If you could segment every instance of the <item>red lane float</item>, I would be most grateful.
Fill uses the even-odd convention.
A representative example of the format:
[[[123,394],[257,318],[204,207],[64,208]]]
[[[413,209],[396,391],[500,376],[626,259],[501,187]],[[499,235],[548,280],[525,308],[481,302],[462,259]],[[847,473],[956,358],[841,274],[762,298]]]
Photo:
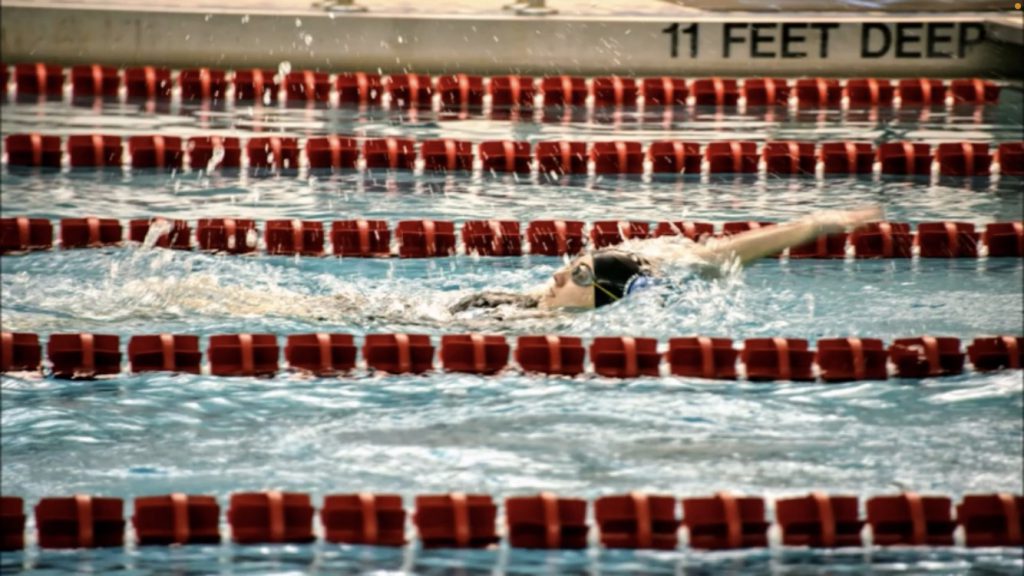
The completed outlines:
[[[632,221],[597,221],[592,223],[590,234],[591,242],[594,248],[602,248],[617,245],[626,240],[634,240],[645,239],[651,236],[649,223]]]
[[[549,220],[531,221],[527,227],[527,235],[532,254],[555,256],[568,255],[573,256],[580,253],[584,246],[583,222],[577,221]]]
[[[120,87],[120,78],[119,71],[115,68],[106,66],[94,65],[81,66],[72,66],[70,73],[73,98],[84,98],[88,97],[105,98],[117,98]]]
[[[698,242],[706,238],[714,235],[714,225],[706,222],[682,221],[677,221],[673,222],[659,222],[656,227],[654,234],[655,237],[670,236],[683,236],[693,241]]]
[[[930,175],[933,159],[930,145],[926,143],[896,142],[881,143],[878,148],[878,158],[881,165],[881,173],[887,175]]]
[[[669,339],[666,357],[669,367],[670,373],[677,376],[692,377],[698,377],[708,379],[727,379],[732,380],[737,379],[736,360],[740,352],[733,347],[732,340],[727,338],[691,337]]]
[[[293,220],[268,220],[265,225],[265,240],[267,253],[273,255],[324,256],[324,231],[322,222]]]
[[[717,78],[705,78],[694,80],[690,87],[690,92],[697,106],[712,106],[727,107],[736,106],[740,95],[737,81],[733,79],[725,79]]]
[[[117,136],[91,135],[73,135],[68,138],[67,149],[71,168],[86,167],[122,167],[122,147],[121,138]]]
[[[363,154],[367,168],[380,168],[394,170],[413,170],[415,166],[416,154],[414,141],[409,139],[389,138],[382,139],[369,139],[364,142],[363,149]]]
[[[658,341],[652,338],[616,337],[598,337],[593,339],[589,351],[594,370],[599,375],[617,378],[634,378],[640,376],[660,376],[661,355],[657,349]]]
[[[790,98],[791,89],[787,80],[780,78],[752,78],[744,81],[742,91],[747,107],[787,106]]]
[[[384,90],[381,75],[359,72],[338,74],[335,80],[335,86],[340,104],[357,105],[367,105],[380,106]]]
[[[324,137],[311,138],[306,141],[306,156],[311,169],[330,169],[337,170],[357,168],[360,152],[360,148],[356,139],[351,137],[328,136]]]
[[[574,376],[583,373],[586,352],[579,337],[549,336],[520,336],[517,341],[515,356],[516,361],[523,370],[529,372],[536,372],[553,375]]]
[[[896,376],[904,378],[921,378],[960,374],[963,370],[965,356],[960,347],[960,339],[952,337],[940,337],[922,336],[924,337],[897,339],[889,347],[889,355],[896,368]]]
[[[957,516],[961,525],[963,524],[967,547],[1018,546],[1022,545],[1022,535],[1024,528],[1024,496],[1002,493],[996,494],[969,494],[964,496],[962,501],[957,507]]]
[[[60,136],[44,136],[37,134],[13,134],[5,137],[5,147],[8,159],[8,166],[24,166],[37,167],[60,168],[62,156],[61,141]]]
[[[222,541],[219,529],[220,507],[215,497],[202,495],[191,495],[180,493],[173,493],[167,495],[144,497],[137,497],[134,501],[134,511],[131,519],[136,535],[136,543],[140,545],[156,545],[217,544]]]
[[[822,78],[801,78],[796,80],[793,90],[798,108],[808,108],[839,109],[843,93],[842,88],[838,80]]]
[[[846,246],[848,238],[848,234],[844,233],[821,235],[815,240],[806,244],[793,247],[789,249],[789,257],[792,259],[805,259],[809,258],[820,259],[841,259],[846,257]]]
[[[458,171],[472,171],[474,160],[471,142],[450,139],[424,140],[421,145],[421,153],[424,163],[424,169],[430,171],[441,171],[445,172]]]
[[[828,175],[848,175],[852,174],[869,175],[873,173],[876,153],[871,143],[841,142],[827,142],[822,144],[818,154],[823,166],[823,174]]]
[[[587,146],[585,142],[574,142],[560,141],[558,142],[538,142],[535,148],[535,153],[539,172],[543,175],[587,174]]]
[[[505,512],[509,545],[514,548],[539,549],[583,549],[587,547],[587,536],[589,528],[586,522],[587,501],[582,499],[559,497],[549,492],[543,492],[535,496],[510,497],[505,500]]]
[[[645,106],[685,106],[689,93],[688,87],[685,79],[681,78],[662,77],[660,78],[646,78],[641,81],[639,89],[644,98]]]
[[[357,350],[352,336],[347,334],[337,334],[318,333],[314,334],[296,334],[288,335],[284,352],[288,365],[293,369],[309,372],[318,376],[330,376],[347,373],[354,369],[356,365]]]
[[[335,256],[346,257],[385,257],[390,255],[391,234],[386,221],[380,220],[349,220],[332,222],[331,233],[331,242]]]
[[[591,158],[594,162],[596,174],[642,174],[644,170],[644,155],[641,144],[636,142],[615,141],[617,142],[594,142],[591,148]]]
[[[127,350],[130,367],[130,371],[136,373],[156,371],[179,372],[195,374],[199,374],[201,369],[202,353],[200,349],[198,336],[188,335],[158,334],[160,335],[140,335],[132,336],[129,342]]]
[[[1006,368],[1017,369],[1024,365],[1024,340],[1020,337],[1004,336],[1000,337],[977,337],[967,348],[967,355],[976,371],[986,371],[997,370]]]
[[[437,86],[442,110],[477,109],[482,108],[484,93],[483,80],[482,76],[461,74],[439,76],[437,80]]]
[[[41,499],[35,507],[35,513],[38,543],[41,548],[54,549],[115,547],[123,546],[125,522],[123,515],[123,500],[119,498],[96,497],[80,494],[70,497],[49,497]]]
[[[753,142],[712,142],[705,147],[705,155],[709,165],[708,171],[712,174],[752,174],[758,172],[758,163],[757,144]]]
[[[130,67],[124,70],[124,80],[128,100],[157,100],[166,101],[171,99],[173,86],[170,69],[148,66],[143,67]]]
[[[533,77],[511,75],[491,77],[488,89],[492,99],[491,104],[492,108],[511,108],[516,107],[529,108],[533,107],[536,94],[535,81]]]
[[[862,380],[884,380],[888,378],[888,353],[881,339],[867,338],[829,338],[818,340],[816,362],[819,366],[821,379],[826,382],[838,382]]]
[[[901,102],[901,107],[921,107],[940,106],[944,105],[947,97],[947,88],[941,80],[920,78],[918,79],[903,79],[899,80],[897,87]]]
[[[286,74],[284,80],[286,98],[288,102],[328,103],[331,86],[328,74],[314,71],[300,71]]]
[[[27,517],[24,511],[24,501],[21,497],[0,496],[0,551],[12,551],[24,549],[24,533]]]
[[[936,149],[936,160],[939,167],[939,174],[943,176],[965,177],[976,176],[989,176],[990,168],[994,155],[990,153],[988,144],[982,143],[960,142],[962,143],[940,143]]]
[[[184,69],[179,73],[178,82],[181,89],[181,96],[183,101],[199,100],[204,101],[223,99],[226,93],[227,84],[225,70],[212,70],[208,68],[199,68],[197,69]]]
[[[200,250],[238,254],[254,253],[257,247],[257,235],[255,221],[247,219],[215,218],[217,219],[200,219],[197,223],[196,239]]]
[[[5,254],[13,252],[24,252],[36,250],[47,250],[53,247],[53,228],[50,220],[38,218],[15,217],[11,218],[0,218],[0,254]]]
[[[31,371],[39,371],[42,363],[42,352],[38,335],[31,333],[22,333],[2,331],[0,335],[0,372]]]
[[[805,497],[789,498],[777,500],[775,504],[776,520],[781,527],[783,544],[793,546],[805,546],[825,548],[852,546],[858,546],[862,544],[860,533],[864,525],[858,514],[858,498],[854,496],[836,496],[815,492]]]
[[[657,141],[651,143],[647,149],[647,155],[652,164],[652,174],[691,174],[700,175],[703,158],[701,154],[700,144],[693,142],[671,141]]]
[[[411,334],[367,334],[363,348],[363,356],[369,368],[392,374],[412,373],[416,374],[426,372],[433,369],[434,348],[429,335]]]
[[[278,75],[272,70],[251,69],[253,70],[239,70],[234,73],[233,82],[235,89],[235,99],[244,102],[253,102],[267,104],[277,103],[280,86],[278,82]]]
[[[677,547],[679,522],[676,512],[676,500],[672,496],[654,495],[638,492],[628,494],[605,496],[597,499],[594,504],[595,520],[599,529],[601,544],[607,548],[672,550]]]
[[[511,350],[504,336],[495,335],[467,334],[465,335],[442,335],[439,356],[443,368],[448,371],[489,375],[494,374],[506,368]]]
[[[145,168],[168,169],[178,170],[182,168],[184,156],[181,137],[176,137],[155,135],[157,136],[133,136],[128,139],[128,149],[131,156],[131,165],[133,169]]]
[[[851,233],[850,240],[857,258],[911,258],[914,236],[910,231],[910,225],[906,223],[886,222],[870,223]]]
[[[337,543],[395,547],[403,546],[406,542],[405,537],[405,527],[406,515],[400,495],[363,492],[356,494],[332,494],[325,497],[323,507],[320,512],[321,521],[324,527],[324,537],[328,542]]]
[[[395,230],[399,256],[403,258],[418,258],[441,257],[454,255],[456,250],[456,240],[454,223],[446,221],[424,220],[420,221],[400,221]]]
[[[123,240],[123,231],[119,220],[90,217],[86,218],[65,218],[60,221],[60,233],[61,245],[62,249],[87,248],[93,248],[120,244]]]
[[[878,107],[878,106],[891,107],[894,101],[896,90],[889,80],[883,79],[865,78],[867,79],[850,79],[846,81],[845,92],[850,107],[855,108]]]
[[[579,107],[584,106],[587,96],[587,87],[584,78],[569,76],[558,76],[554,77],[545,77],[540,80],[540,87],[544,106],[574,106]]]
[[[594,107],[636,107],[639,91],[635,78],[612,76],[610,77],[597,77],[592,80],[591,88],[594,100]]]
[[[766,167],[766,173],[770,175],[812,175],[816,173],[817,157],[814,143],[789,141],[787,142],[766,142],[762,149],[762,154]]]
[[[184,250],[192,250],[191,229],[188,222],[184,220],[169,220],[158,217],[147,219],[137,219],[129,221],[129,240],[133,242],[144,243],[149,235],[151,228],[156,227],[159,232],[153,245],[154,247]]]
[[[727,492],[721,492],[712,497],[694,498],[686,498],[682,499],[683,513],[683,525],[687,527],[689,532],[689,544],[692,548],[711,550],[762,547],[767,547],[768,543],[767,531],[771,525],[765,519],[765,504],[763,498],[735,496]]]
[[[809,349],[807,341],[803,339],[771,338],[746,339],[740,357],[746,368],[746,377],[752,381],[773,381],[777,380],[814,381],[813,369],[812,369],[815,353]]]
[[[917,242],[919,246],[919,257],[924,258],[976,258],[978,254],[978,243],[980,235],[976,232],[973,224],[960,222],[931,222],[927,223],[920,223],[917,228]]]
[[[431,77],[426,75],[408,74],[390,75],[384,85],[385,90],[390,94],[392,108],[429,110],[432,106],[433,88]]]
[[[483,170],[498,173],[529,173],[531,169],[531,151],[529,142],[499,141],[480,142],[479,151]]]
[[[972,79],[955,79],[950,82],[949,89],[954,104],[973,104],[977,105],[986,104],[995,104],[998,100],[1000,90],[999,86],[990,81],[976,78]]]
[[[217,167],[233,169],[238,169],[241,165],[241,146],[238,138],[213,136],[214,137],[194,137],[189,139],[188,147],[191,170],[211,170]],[[217,160],[212,165],[212,160]]]
[[[284,543],[311,543],[315,538],[312,527],[314,512],[309,494],[303,493],[291,493],[275,491],[250,493],[231,493],[227,517],[234,542],[241,544]]]
[[[23,96],[57,98],[62,96],[65,78],[63,67],[38,63],[34,64],[17,64],[14,68],[14,76],[17,94],[19,97]]]
[[[272,376],[278,372],[279,349],[276,336],[272,334],[225,334],[210,336],[207,352],[211,374],[218,376]]]
[[[476,494],[452,493],[444,495],[424,495],[416,497],[413,519],[424,548],[483,548],[498,542],[495,525],[497,510],[490,495]]]
[[[519,221],[481,220],[464,222],[461,231],[463,243],[467,254],[478,254],[482,256],[522,256],[522,237]]]
[[[999,144],[997,154],[1001,175],[1008,176],[1024,176],[1024,142],[1005,142]]]
[[[894,496],[875,496],[866,501],[867,523],[871,526],[874,544],[883,546],[908,545],[951,546],[954,542],[953,533],[957,525],[952,516],[952,505],[950,497],[940,496],[923,496],[913,492],[907,492]]]
[[[296,138],[269,137],[256,137],[248,140],[246,149],[250,167],[260,169],[291,170],[297,170],[299,166],[299,155],[298,142]]]

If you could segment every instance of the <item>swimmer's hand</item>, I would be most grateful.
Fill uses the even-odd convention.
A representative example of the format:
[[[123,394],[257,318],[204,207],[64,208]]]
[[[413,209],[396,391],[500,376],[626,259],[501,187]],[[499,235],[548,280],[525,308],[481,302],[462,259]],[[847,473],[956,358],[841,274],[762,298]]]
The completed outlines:
[[[448,309],[452,314],[460,312],[473,308],[493,308],[505,305],[510,305],[525,308],[535,308],[538,304],[538,299],[533,296],[515,293],[489,292],[482,292],[484,293],[472,294],[461,299]]]
[[[870,222],[883,220],[885,216],[884,211],[880,206],[874,205],[846,211],[826,211],[812,216],[819,227],[820,233],[831,234],[858,228]]]

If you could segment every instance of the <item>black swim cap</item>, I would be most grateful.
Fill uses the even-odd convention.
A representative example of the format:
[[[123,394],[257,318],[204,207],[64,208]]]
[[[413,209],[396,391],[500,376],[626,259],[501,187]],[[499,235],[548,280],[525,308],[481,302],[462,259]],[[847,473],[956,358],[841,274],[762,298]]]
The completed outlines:
[[[637,279],[649,277],[651,273],[649,262],[634,254],[617,250],[605,250],[593,253],[595,286],[595,307],[600,307],[614,302],[623,298],[630,291],[630,287]]]

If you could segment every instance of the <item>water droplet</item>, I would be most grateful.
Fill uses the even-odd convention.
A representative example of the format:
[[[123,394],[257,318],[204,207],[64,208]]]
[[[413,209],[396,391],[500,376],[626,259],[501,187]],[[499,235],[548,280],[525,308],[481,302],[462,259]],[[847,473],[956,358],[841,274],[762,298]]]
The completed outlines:
[[[278,73],[282,79],[289,73],[291,72],[291,65],[289,61],[282,61],[278,67]]]
[[[250,19],[250,16],[248,15],[243,15],[241,19],[241,23],[244,24],[245,24],[249,23]]]
[[[301,19],[297,18],[296,17],[295,23],[296,27],[300,27],[302,26],[302,22]]]
[[[309,34],[306,34],[303,36],[303,40],[307,47],[311,45],[313,41],[313,37]]]
[[[404,44],[404,39],[402,36],[398,36],[397,39],[398,43],[400,44]]]
[[[212,16],[211,14],[206,14],[204,17],[204,21],[208,22],[211,20]]]

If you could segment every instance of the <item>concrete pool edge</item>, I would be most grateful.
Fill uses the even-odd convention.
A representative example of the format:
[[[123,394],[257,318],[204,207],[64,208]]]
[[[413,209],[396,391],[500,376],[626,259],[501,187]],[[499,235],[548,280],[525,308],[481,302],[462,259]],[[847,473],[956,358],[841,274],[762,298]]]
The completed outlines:
[[[1024,60],[1024,30],[1013,14],[987,13],[804,13],[776,14],[691,12],[643,17],[571,16],[522,17],[507,15],[332,14],[310,9],[290,11],[132,8],[9,1],[0,6],[3,56],[6,63],[46,61],[55,64],[157,65],[174,67],[277,68],[283,61],[298,69],[439,73],[454,72],[475,73],[676,75],[764,76],[970,76],[1022,78],[1024,69],[1013,63]]]

